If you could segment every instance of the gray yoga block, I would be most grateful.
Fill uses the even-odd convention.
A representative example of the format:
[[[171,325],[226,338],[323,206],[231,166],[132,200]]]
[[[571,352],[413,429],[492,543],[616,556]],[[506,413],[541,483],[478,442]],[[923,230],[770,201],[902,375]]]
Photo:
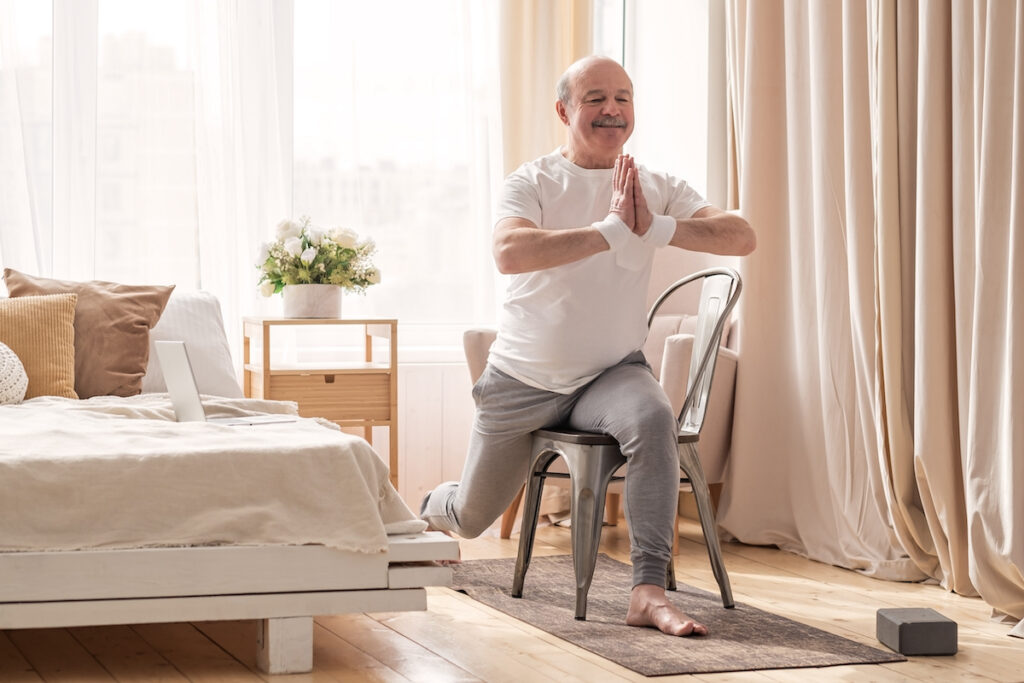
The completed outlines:
[[[888,608],[878,610],[876,621],[876,636],[879,641],[891,649],[905,655],[951,655],[957,652],[957,623],[930,608]]]

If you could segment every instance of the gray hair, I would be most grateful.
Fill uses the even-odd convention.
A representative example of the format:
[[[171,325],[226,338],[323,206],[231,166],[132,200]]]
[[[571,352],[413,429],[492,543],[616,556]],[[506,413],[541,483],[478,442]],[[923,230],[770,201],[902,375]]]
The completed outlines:
[[[574,71],[570,68],[563,73],[556,83],[556,94],[560,102],[567,107],[571,105],[571,72]]]

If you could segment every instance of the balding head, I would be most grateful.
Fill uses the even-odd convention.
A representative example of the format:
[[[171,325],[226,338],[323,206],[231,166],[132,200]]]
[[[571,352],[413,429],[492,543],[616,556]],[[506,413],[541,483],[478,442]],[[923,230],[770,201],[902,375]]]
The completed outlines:
[[[559,101],[567,108],[571,103],[575,84],[580,74],[592,67],[599,64],[608,64],[620,68],[625,75],[625,70],[614,60],[607,57],[596,55],[591,55],[578,60],[568,67],[558,80],[556,86],[556,94]]]

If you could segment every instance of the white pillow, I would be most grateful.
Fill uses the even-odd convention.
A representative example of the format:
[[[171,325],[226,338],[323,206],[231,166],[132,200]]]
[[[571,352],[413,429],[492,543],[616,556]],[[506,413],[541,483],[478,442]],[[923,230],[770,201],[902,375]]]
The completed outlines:
[[[163,392],[167,390],[155,350],[155,340],[179,340],[185,342],[189,357],[200,393],[231,398],[243,397],[243,393],[236,376],[223,324],[223,320],[218,300],[213,294],[205,291],[183,291],[175,288],[157,324],[150,330],[150,350],[147,371],[142,380],[142,392]]]
[[[28,386],[28,377],[22,363],[16,354],[6,345],[0,342],[0,405],[19,403],[23,400]]]

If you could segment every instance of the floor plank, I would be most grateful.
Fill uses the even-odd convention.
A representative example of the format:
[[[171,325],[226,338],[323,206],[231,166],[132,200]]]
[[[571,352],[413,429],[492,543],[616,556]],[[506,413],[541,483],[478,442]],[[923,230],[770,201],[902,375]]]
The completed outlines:
[[[77,641],[116,679],[120,681],[183,681],[187,680],[169,661],[158,653],[129,626],[111,626],[107,627],[84,627],[67,629],[72,637]]]
[[[394,671],[412,680],[425,682],[440,681],[456,683],[469,682],[478,682],[482,680],[457,666],[428,648],[401,635],[380,621],[381,616],[386,619],[388,615],[356,615],[323,616],[316,618],[319,625]]]
[[[5,632],[0,631],[0,681],[8,681],[12,683],[34,683],[42,680],[39,675],[11,641]]]
[[[198,683],[250,683],[262,679],[218,645],[208,638],[192,624],[184,623],[169,623],[167,624],[142,624],[131,627],[134,631],[164,657],[189,680]]]
[[[7,631],[8,638],[43,680],[50,682],[109,681],[116,680],[97,661],[66,629],[56,628],[52,629],[32,629]]]

